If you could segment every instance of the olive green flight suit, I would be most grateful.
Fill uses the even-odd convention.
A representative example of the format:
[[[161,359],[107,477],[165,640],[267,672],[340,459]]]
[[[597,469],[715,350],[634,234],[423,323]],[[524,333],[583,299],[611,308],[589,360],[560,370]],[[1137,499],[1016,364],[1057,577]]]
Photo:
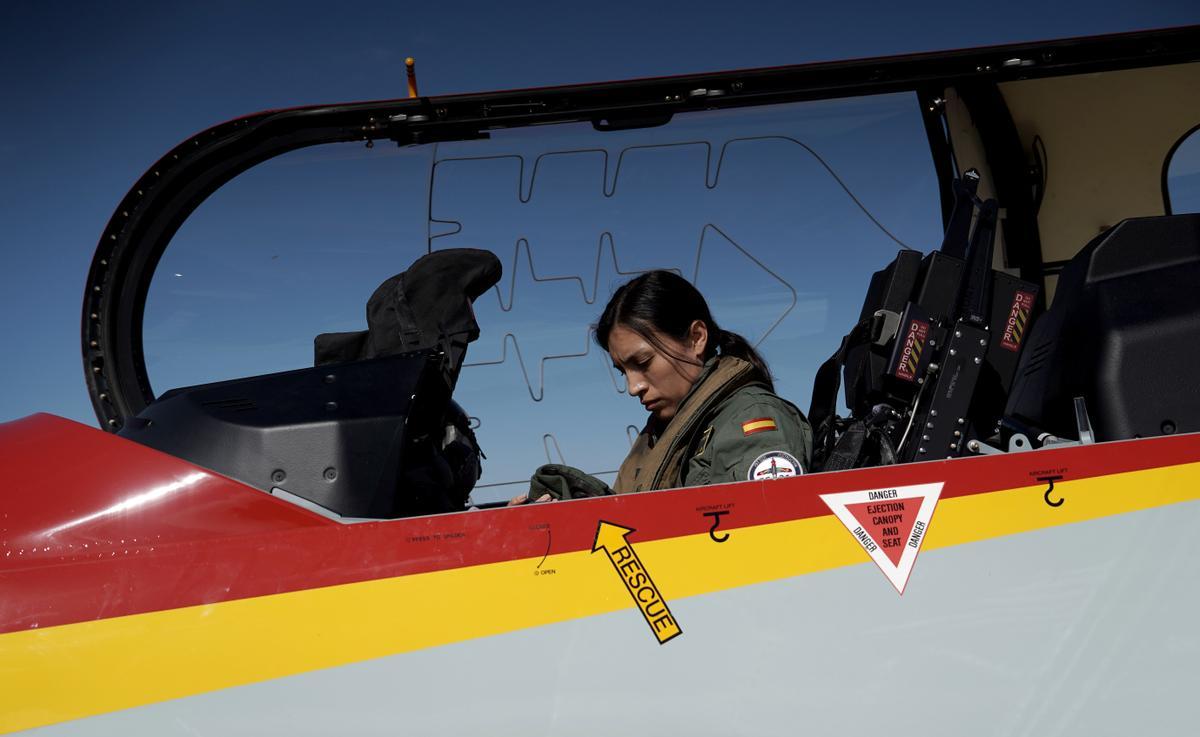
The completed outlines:
[[[813,440],[811,427],[797,407],[770,392],[750,363],[731,357],[711,358],[670,423],[659,434],[650,422],[639,436],[619,472],[614,488],[619,493],[774,478],[801,473],[810,466]]]
[[[750,472],[756,460],[763,457],[763,467],[758,468],[760,480],[770,477],[768,454],[781,451],[800,462],[802,468],[795,470],[795,476],[810,468],[812,451],[812,430],[806,419],[798,409],[760,385],[751,385],[739,390],[718,408],[698,440],[683,472],[681,480],[684,487],[752,480]]]

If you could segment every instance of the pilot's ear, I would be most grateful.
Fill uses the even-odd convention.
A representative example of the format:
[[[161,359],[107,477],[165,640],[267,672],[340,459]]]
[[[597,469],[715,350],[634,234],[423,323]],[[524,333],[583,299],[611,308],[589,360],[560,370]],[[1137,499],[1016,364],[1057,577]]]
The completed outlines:
[[[688,332],[689,342],[689,347],[697,361],[702,361],[705,354],[708,343],[709,335],[707,326],[705,322],[701,320],[694,320],[691,325]]]

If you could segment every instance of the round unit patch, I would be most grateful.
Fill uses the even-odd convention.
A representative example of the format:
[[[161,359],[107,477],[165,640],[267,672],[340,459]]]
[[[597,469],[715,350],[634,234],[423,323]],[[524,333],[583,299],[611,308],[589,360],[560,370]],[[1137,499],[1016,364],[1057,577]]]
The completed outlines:
[[[767,480],[791,477],[803,474],[803,468],[800,462],[792,455],[784,451],[770,451],[757,457],[750,467],[747,480]]]

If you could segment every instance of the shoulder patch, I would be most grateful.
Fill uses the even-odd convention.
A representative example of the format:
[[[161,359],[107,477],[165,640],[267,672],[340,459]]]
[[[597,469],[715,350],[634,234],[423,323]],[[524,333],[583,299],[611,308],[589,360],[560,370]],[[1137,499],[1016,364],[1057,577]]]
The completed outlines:
[[[802,464],[792,455],[784,451],[778,450],[767,452],[761,455],[750,464],[747,480],[769,480],[796,476],[804,473]]]
[[[757,418],[743,423],[741,425],[744,436],[748,436],[754,434],[765,431],[776,430],[777,426],[773,418]]]

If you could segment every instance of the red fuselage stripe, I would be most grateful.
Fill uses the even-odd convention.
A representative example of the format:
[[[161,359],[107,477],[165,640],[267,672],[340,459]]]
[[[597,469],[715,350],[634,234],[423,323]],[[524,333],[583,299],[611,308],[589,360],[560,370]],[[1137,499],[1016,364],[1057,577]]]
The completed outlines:
[[[1040,485],[1039,476],[1060,475],[1065,481],[1200,461],[1200,436],[1193,435],[803,476],[777,480],[610,497],[372,523],[299,526],[272,531],[152,545],[141,542],[99,556],[23,563],[0,557],[0,633],[378,579],[591,549],[598,519],[616,520],[636,530],[629,539],[641,541],[708,533],[719,510],[721,531],[830,514],[818,494],[943,481],[942,499]],[[153,529],[146,529],[143,539],[153,541]],[[269,501],[289,507],[285,502],[262,495]]]

